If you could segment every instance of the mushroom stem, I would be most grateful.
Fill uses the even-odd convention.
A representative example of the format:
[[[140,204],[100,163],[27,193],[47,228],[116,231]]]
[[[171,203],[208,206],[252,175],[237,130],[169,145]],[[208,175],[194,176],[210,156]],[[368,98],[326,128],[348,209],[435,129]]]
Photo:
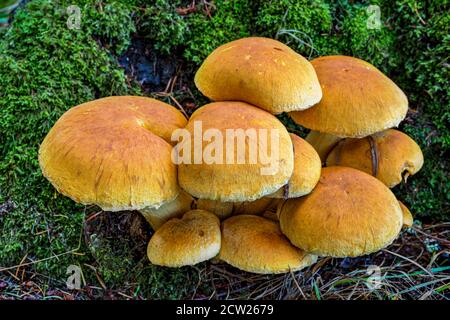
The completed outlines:
[[[233,214],[233,210],[234,204],[233,202],[221,202],[217,200],[199,199],[198,199],[196,203],[196,208],[199,209],[208,211],[213,213],[221,219],[225,219],[229,217]]]
[[[316,131],[310,131],[305,140],[311,144],[317,152],[323,164],[326,159],[329,153],[336,145],[339,141],[343,139],[343,138],[333,135],[334,134],[323,133]]]
[[[196,205],[197,209],[206,210],[212,212],[222,220],[234,215],[246,214],[249,215],[259,215],[263,214],[266,210],[272,206],[275,201],[276,200],[268,197],[264,197],[254,201],[234,202],[223,202],[216,200],[198,199]]]
[[[191,206],[194,200],[192,196],[183,191],[180,192],[180,193],[174,200],[167,203],[156,209],[152,208],[145,208],[138,211],[144,216],[144,217],[150,225],[155,231],[163,225],[167,221],[172,218],[178,217],[182,215],[187,211],[191,210]]]

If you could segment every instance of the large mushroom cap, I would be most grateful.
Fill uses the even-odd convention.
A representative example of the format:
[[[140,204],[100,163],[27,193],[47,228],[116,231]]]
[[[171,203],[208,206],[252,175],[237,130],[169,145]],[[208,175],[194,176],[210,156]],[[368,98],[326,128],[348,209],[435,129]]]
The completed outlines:
[[[151,98],[122,96],[124,97],[110,97],[92,101],[70,109],[58,120],[45,138],[39,150],[39,161],[43,174],[59,192],[82,204],[95,204],[108,211],[129,210],[141,209],[145,207],[157,207],[175,198],[179,192],[176,166],[171,160],[171,149],[170,139],[172,131],[185,125],[187,121],[180,112],[171,106]]]
[[[406,96],[398,86],[374,66],[360,59],[344,56],[325,56],[310,61],[315,69],[322,87],[323,97],[321,101],[313,107],[304,111],[294,112],[290,114],[295,122],[309,129],[342,137],[363,137],[398,125],[406,115],[408,107],[408,102]]]
[[[415,141],[405,134],[397,130],[389,129],[361,139],[350,138],[341,140],[328,156],[326,162],[327,166],[332,166],[337,165],[355,168],[373,175],[384,183],[389,187],[393,187],[401,182],[403,176],[413,175],[421,169],[424,161],[423,155],[420,148]]]
[[[288,185],[283,187],[270,196],[276,198],[293,198],[305,195],[311,192],[319,180],[321,171],[321,161],[317,152],[310,144],[295,134],[290,134],[293,143],[294,151],[294,168],[293,173],[289,181]]]
[[[201,124],[203,133],[214,132],[222,135],[217,139],[224,143],[218,147],[219,151],[223,151],[219,158],[209,162],[204,156],[199,163],[195,163],[195,157],[193,153],[190,164],[180,163],[178,169],[178,175],[180,186],[190,194],[201,199],[218,200],[224,202],[254,201],[276,191],[285,184],[291,176],[293,171],[293,148],[290,136],[283,124],[274,116],[261,109],[242,102],[218,102],[206,105],[195,111],[186,127],[190,134],[191,139],[192,153],[199,151],[194,140],[196,123]],[[238,139],[227,139],[227,129],[238,129],[240,133]],[[214,143],[203,139],[202,144],[203,155],[207,154],[208,146]],[[253,164],[250,156],[250,150],[256,150],[255,155]],[[235,147],[230,151],[226,148],[228,140]],[[267,154],[273,159],[259,157],[261,153]],[[256,134],[243,135],[248,129]],[[239,152],[243,156],[239,164],[237,155]],[[272,145],[272,137],[278,143]],[[234,160],[227,164],[229,156]],[[220,153],[210,152],[216,156]],[[216,164],[215,160],[222,162]],[[266,132],[265,137],[261,132]],[[216,141],[215,136],[211,140]]]
[[[351,257],[367,254],[383,248],[392,243],[399,233],[402,225],[402,212],[397,200],[392,192],[385,185],[375,178],[361,171],[345,167],[328,167],[323,169],[320,180],[316,187],[309,195],[299,198],[287,200],[281,209],[280,218],[281,229],[294,245],[306,251],[320,256]]]
[[[320,101],[322,94],[316,73],[310,62],[284,44],[272,39],[256,37],[251,37],[233,41],[221,46],[212,52],[203,63],[195,76],[195,84],[204,95],[215,101],[245,101],[274,114],[291,111],[305,109]]]
[[[225,220],[222,224],[222,246],[219,254],[219,258],[227,263],[244,271],[265,274],[273,274],[299,270],[312,264],[316,261],[317,257],[294,247],[282,233],[277,223],[259,216],[249,215],[238,215]]]
[[[148,257],[151,263],[164,266],[173,267],[179,267],[189,265],[193,265],[210,259],[216,256],[219,252],[221,244],[221,240],[220,221],[215,215],[207,211],[201,210],[191,210],[183,215],[182,219],[174,218],[168,221],[161,227],[157,230],[150,240],[147,250]]]

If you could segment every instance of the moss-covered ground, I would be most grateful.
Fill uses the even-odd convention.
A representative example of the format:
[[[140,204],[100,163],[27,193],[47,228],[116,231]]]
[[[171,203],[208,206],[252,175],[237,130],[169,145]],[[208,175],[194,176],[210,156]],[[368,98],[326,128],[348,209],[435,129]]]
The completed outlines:
[[[75,264],[82,268],[87,289],[70,295],[78,298],[105,297],[179,298],[199,295],[207,297],[225,289],[217,286],[206,274],[216,267],[209,264],[173,270],[151,266],[142,255],[142,244],[151,231],[142,225],[137,239],[116,230],[116,225],[132,226],[132,213],[113,216],[106,213],[97,214],[97,208],[81,206],[59,195],[41,175],[37,159],[38,144],[61,114],[72,106],[103,96],[128,94],[151,95],[191,112],[206,101],[195,88],[192,81],[194,72],[204,58],[217,46],[233,39],[253,35],[272,37],[284,42],[308,58],[332,54],[352,55],[369,61],[386,73],[404,90],[410,100],[410,112],[400,127],[419,143],[424,153],[425,163],[422,171],[394,190],[398,197],[408,205],[418,220],[436,225],[450,220],[449,150],[450,146],[449,115],[449,44],[450,8],[448,0],[426,1],[403,0],[399,1],[257,0],[237,0],[193,1],[169,0],[136,0],[110,1],[88,0],[31,0],[15,11],[9,28],[0,30],[0,297],[66,297],[54,288],[65,288],[66,268]],[[140,79],[141,75],[125,65],[139,44],[149,63],[156,63],[161,68],[150,80]],[[79,28],[69,28],[67,22],[74,22],[74,12],[66,9],[71,5],[78,5],[81,13]],[[86,217],[102,220],[95,224],[101,231],[86,237]],[[433,257],[440,249],[432,248],[428,240],[422,247]],[[266,281],[285,281],[286,287],[299,285],[280,277]],[[285,117],[281,116],[292,131],[302,131]],[[36,290],[24,296],[19,292],[28,285]],[[224,271],[223,278],[236,277]],[[314,290],[315,279],[309,285]]]

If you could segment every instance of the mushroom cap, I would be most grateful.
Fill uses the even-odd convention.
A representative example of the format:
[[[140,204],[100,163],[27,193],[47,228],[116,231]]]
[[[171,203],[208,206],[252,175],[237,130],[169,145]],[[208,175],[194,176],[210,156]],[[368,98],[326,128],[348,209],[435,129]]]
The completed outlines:
[[[294,168],[292,176],[289,180],[287,188],[283,187],[269,197],[278,198],[284,198],[287,194],[287,198],[293,198],[305,195],[311,192],[319,180],[321,171],[321,161],[319,156],[315,149],[307,142],[305,140],[294,134],[290,134],[293,143],[294,151]]]
[[[400,206],[402,210],[403,218],[403,226],[404,228],[408,228],[412,226],[414,222],[414,219],[409,209],[400,201],[398,201]]]
[[[220,221],[215,215],[207,211],[201,210],[192,210],[185,213],[181,219],[175,218],[168,221],[156,231],[150,240],[147,249],[147,254],[151,263],[158,265],[172,267],[179,267],[189,265],[193,265],[210,259],[216,256],[219,252],[221,245],[221,240]]]
[[[195,84],[204,95],[215,101],[244,101],[259,107],[274,114],[297,110],[303,110],[319,102],[322,96],[320,85],[313,67],[309,61],[279,41],[260,37],[251,37],[232,41],[217,48],[207,57],[195,75]]]
[[[401,182],[403,175],[413,175],[420,170],[423,164],[424,160],[422,152],[416,142],[407,135],[395,129],[389,129],[361,139],[349,138],[340,141],[327,157],[326,166],[332,166],[337,165],[351,167],[373,175],[389,187],[393,187]]]
[[[403,219],[401,209],[393,193],[385,185],[375,178],[361,171],[351,168],[335,166],[323,168],[321,178],[315,189],[305,197],[287,200],[281,209],[280,218],[281,229],[294,245],[308,252],[321,256],[344,257],[353,257],[371,253],[383,248],[392,243],[399,233],[401,228]]]
[[[317,257],[309,254],[293,246],[285,236],[281,232],[278,223],[259,216],[249,215],[238,215],[227,219],[222,224],[222,245],[218,258],[237,268],[249,272],[264,274],[273,274],[299,270],[316,262]]]
[[[176,166],[171,160],[171,149],[170,138],[173,130],[184,126],[187,121],[177,109],[154,99],[143,97],[118,96],[104,98],[85,103],[72,108],[63,114],[46,136],[39,150],[39,162],[43,174],[59,192],[82,204],[95,204],[107,211],[134,210],[146,207],[158,207],[176,197],[179,192]]]
[[[139,211],[144,217],[153,229],[156,230],[162,226],[165,222],[172,218],[179,217],[188,211],[192,209],[193,204],[195,200],[192,196],[182,190],[174,200],[173,200],[164,204],[158,208],[144,208]]]
[[[398,86],[374,66],[360,59],[344,56],[326,56],[317,58],[311,61],[316,71],[322,88],[323,96],[322,100],[312,108],[304,111],[294,112],[290,114],[295,122],[307,128],[324,133],[329,133],[341,137],[363,137],[396,126],[405,118],[408,108],[408,101],[405,95]]]
[[[186,127],[191,136],[192,154],[196,151],[194,139],[196,139],[194,131],[197,121],[201,124],[204,133],[210,129],[222,136],[219,140],[224,143],[219,149],[223,151],[220,159],[221,163],[208,163],[204,161],[196,164],[193,154],[190,163],[181,163],[178,167],[178,177],[180,186],[190,194],[201,199],[218,200],[224,202],[254,201],[276,191],[285,184],[291,176],[293,171],[293,149],[290,136],[283,124],[274,116],[258,108],[242,102],[218,102],[206,105],[196,110],[192,115]],[[241,129],[241,139],[227,139],[227,129]],[[234,143],[234,162],[228,164],[226,159],[233,156],[226,148],[227,140]],[[260,153],[267,151],[267,155],[274,155],[274,161],[261,161]],[[271,140],[272,134],[278,134],[278,152],[273,148]],[[237,163],[237,155],[241,150],[245,151],[244,163]],[[256,163],[251,163],[250,152],[253,144],[256,153]],[[255,137],[248,136],[243,142],[244,134],[247,130],[255,132]],[[208,145],[214,143],[202,140],[204,155]],[[275,168],[273,172],[261,173],[270,167]],[[263,131],[267,133],[266,137],[258,132]]]

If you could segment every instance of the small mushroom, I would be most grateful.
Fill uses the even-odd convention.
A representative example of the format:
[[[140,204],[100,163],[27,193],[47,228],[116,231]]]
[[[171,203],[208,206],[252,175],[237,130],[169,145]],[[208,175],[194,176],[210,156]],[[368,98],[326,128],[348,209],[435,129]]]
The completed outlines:
[[[208,163],[204,161],[178,164],[178,180],[181,187],[187,192],[195,197],[200,199],[217,200],[221,202],[232,202],[253,201],[275,192],[287,183],[292,174],[294,165],[294,159],[292,141],[286,128],[276,117],[269,113],[247,103],[226,101],[208,104],[196,110],[192,115],[186,127],[191,137],[191,145],[195,146],[195,126],[201,122],[203,133],[211,129],[219,135],[223,143],[219,148],[223,152],[220,159]],[[272,146],[271,135],[276,136],[278,143],[278,151],[276,155],[277,159],[265,163],[258,154],[262,153],[265,143],[268,151]],[[230,140],[236,145],[233,149],[234,155],[226,149],[227,141],[227,132],[232,129],[237,129],[244,134],[240,135],[241,143],[238,138]],[[257,155],[253,160],[249,155],[252,145]],[[203,140],[201,150],[205,150],[211,142]],[[246,158],[240,164],[238,160],[238,153],[244,150],[241,155]],[[265,138],[259,135],[260,129],[267,133]],[[243,136],[248,129],[255,134]],[[263,172],[272,168],[274,172]],[[226,160],[233,157],[233,161]]]
[[[309,61],[279,41],[260,37],[251,37],[232,41],[217,48],[207,57],[195,75],[195,83],[197,87],[205,96],[215,101],[244,101],[259,107],[273,114],[297,110],[303,110],[310,107],[319,102],[322,96],[320,85],[313,67]]]
[[[306,141],[294,134],[290,134],[294,149],[294,168],[293,173],[287,185],[286,185],[270,196],[274,198],[285,198],[283,199],[300,197],[311,192],[319,180],[321,169],[321,161],[315,149]]]
[[[222,245],[218,258],[237,268],[249,272],[264,274],[272,274],[285,273],[291,271],[296,271],[311,265],[316,262],[317,257],[307,253],[293,246],[286,237],[282,234],[278,223],[259,216],[249,215],[239,215],[226,219],[222,224]]]
[[[185,213],[181,219],[175,218],[168,221],[157,230],[150,240],[147,249],[147,254],[150,261],[153,264],[170,267],[179,267],[189,265],[193,265],[214,258],[219,252],[221,245],[221,240],[220,221],[215,215],[207,211],[201,210],[192,210]]]
[[[370,175],[352,168],[334,166],[323,168],[321,178],[315,189],[309,194],[304,197],[286,200],[281,209],[280,218],[281,230],[294,245],[306,251],[319,256],[346,257],[353,257],[368,254],[381,249],[391,244],[398,235],[402,226],[403,220],[402,211],[398,202],[391,190],[378,180]]]
[[[187,121],[179,111],[171,106],[151,98],[128,96],[114,96],[91,101],[72,108],[62,115],[46,136],[39,149],[39,163],[43,174],[59,192],[82,204],[94,204],[106,211],[137,210],[147,207],[157,208],[173,200],[180,191],[177,181],[177,169],[171,158],[172,144],[170,138],[173,130],[184,127]]]
[[[373,175],[389,187],[392,188],[410,175],[417,173],[422,167],[424,160],[422,152],[416,142],[407,135],[395,129],[389,129],[361,139],[349,138],[340,141],[327,157],[326,166],[332,166],[337,165],[351,167]]]

